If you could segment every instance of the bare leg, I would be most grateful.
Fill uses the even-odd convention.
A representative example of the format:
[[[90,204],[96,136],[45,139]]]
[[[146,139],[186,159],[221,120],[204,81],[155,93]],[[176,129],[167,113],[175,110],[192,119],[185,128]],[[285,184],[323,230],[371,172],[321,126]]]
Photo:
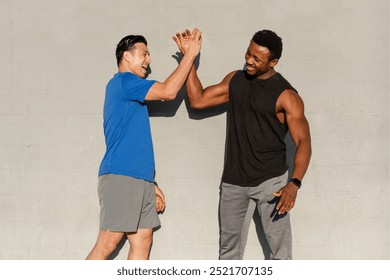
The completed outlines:
[[[130,251],[129,249],[128,259],[131,260],[148,260],[152,243],[153,237],[153,230],[151,229],[138,229],[138,231],[136,232],[131,233],[127,233],[127,237],[129,241],[130,245]]]
[[[89,260],[106,260],[109,256],[115,249],[122,238],[124,233],[122,232],[110,232],[109,230],[105,231],[100,230],[99,233],[97,241],[94,247],[87,257],[86,259]]]

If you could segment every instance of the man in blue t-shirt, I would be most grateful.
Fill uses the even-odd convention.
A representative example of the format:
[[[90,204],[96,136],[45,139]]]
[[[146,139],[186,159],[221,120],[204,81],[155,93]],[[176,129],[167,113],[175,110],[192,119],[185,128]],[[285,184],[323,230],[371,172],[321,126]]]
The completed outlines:
[[[107,259],[115,249],[125,234],[130,244],[128,259],[148,259],[153,237],[153,229],[160,225],[158,213],[165,209],[165,200],[164,195],[155,182],[155,165],[148,111],[145,101],[150,100],[170,100],[174,99],[188,76],[195,58],[199,53],[202,41],[201,33],[196,27],[191,34],[189,40],[182,40],[186,52],[178,66],[163,83],[145,79],[151,61],[146,39],[140,35],[130,35],[123,38],[116,47],[116,54],[118,71],[107,84],[104,108],[104,132],[106,144],[106,151],[100,166],[98,190],[100,207],[100,229],[96,244],[86,259]]]

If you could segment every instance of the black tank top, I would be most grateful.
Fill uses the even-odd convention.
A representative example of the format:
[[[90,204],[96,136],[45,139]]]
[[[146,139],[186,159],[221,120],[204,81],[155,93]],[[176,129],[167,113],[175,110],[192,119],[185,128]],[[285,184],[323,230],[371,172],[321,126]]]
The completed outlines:
[[[242,186],[256,186],[267,180],[284,174],[288,169],[286,161],[286,147],[284,139],[288,130],[287,124],[281,123],[277,117],[275,111],[276,103],[278,98],[283,91],[289,89],[296,91],[282,75],[278,73],[267,79],[263,80],[246,75],[246,71],[238,71],[231,79],[229,87],[230,94],[229,98],[228,125],[226,149],[226,159],[222,178],[223,182],[229,183]]]

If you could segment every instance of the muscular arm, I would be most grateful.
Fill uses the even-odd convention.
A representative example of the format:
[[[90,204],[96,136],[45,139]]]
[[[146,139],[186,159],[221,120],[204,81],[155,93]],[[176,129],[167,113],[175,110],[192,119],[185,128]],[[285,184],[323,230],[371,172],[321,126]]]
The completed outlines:
[[[284,110],[286,116],[286,120],[289,128],[292,139],[296,147],[296,152],[294,162],[294,169],[292,173],[292,177],[302,180],[305,174],[309,164],[311,156],[311,140],[309,126],[308,122],[304,114],[304,105],[302,100],[297,93],[291,90],[287,90],[282,93],[277,102],[277,110],[280,109]],[[294,207],[298,189],[293,183],[289,183],[278,192],[273,195],[282,197],[281,198],[277,206],[280,215],[290,210]]]
[[[296,151],[294,163],[294,169],[291,177],[299,178],[297,179],[302,180],[305,174],[309,164],[311,155],[311,140],[309,126],[308,122],[304,114],[304,105],[302,100],[299,95],[292,91],[286,92],[281,101],[283,103],[282,105],[286,114],[286,120],[289,127],[290,133],[296,147]]]
[[[186,53],[178,66],[167,79],[163,82],[155,82],[146,95],[145,100],[170,100],[174,99],[186,80],[193,64],[194,60],[199,53],[201,46],[202,39],[201,38],[201,33],[196,27],[187,40],[182,40],[181,44],[186,51],[184,52]]]
[[[229,74],[218,84],[210,86],[204,89],[199,79],[194,65],[193,65],[190,73],[186,83],[186,89],[189,100],[190,105],[192,108],[199,109],[220,105],[229,102],[229,83],[232,77],[235,73],[235,71]]]
[[[218,84],[210,86],[204,89],[201,82],[198,77],[196,69],[194,64],[193,64],[190,72],[186,82],[186,89],[190,104],[191,108],[200,109],[220,105],[229,102],[229,83],[235,71],[229,74]],[[185,57],[187,51],[182,44],[188,40],[188,38],[193,34],[187,29],[181,33],[176,33],[176,36],[173,36],[173,39],[176,43],[179,49]]]

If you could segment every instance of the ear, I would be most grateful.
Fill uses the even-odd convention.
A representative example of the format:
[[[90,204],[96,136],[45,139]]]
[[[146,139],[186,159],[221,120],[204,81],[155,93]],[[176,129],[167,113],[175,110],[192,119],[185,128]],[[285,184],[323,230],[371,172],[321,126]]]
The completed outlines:
[[[123,60],[126,60],[124,61],[129,62],[131,60],[131,56],[132,56],[130,51],[125,51],[123,54]]]
[[[270,62],[270,67],[273,68],[277,65],[278,61],[278,59],[275,59]]]

